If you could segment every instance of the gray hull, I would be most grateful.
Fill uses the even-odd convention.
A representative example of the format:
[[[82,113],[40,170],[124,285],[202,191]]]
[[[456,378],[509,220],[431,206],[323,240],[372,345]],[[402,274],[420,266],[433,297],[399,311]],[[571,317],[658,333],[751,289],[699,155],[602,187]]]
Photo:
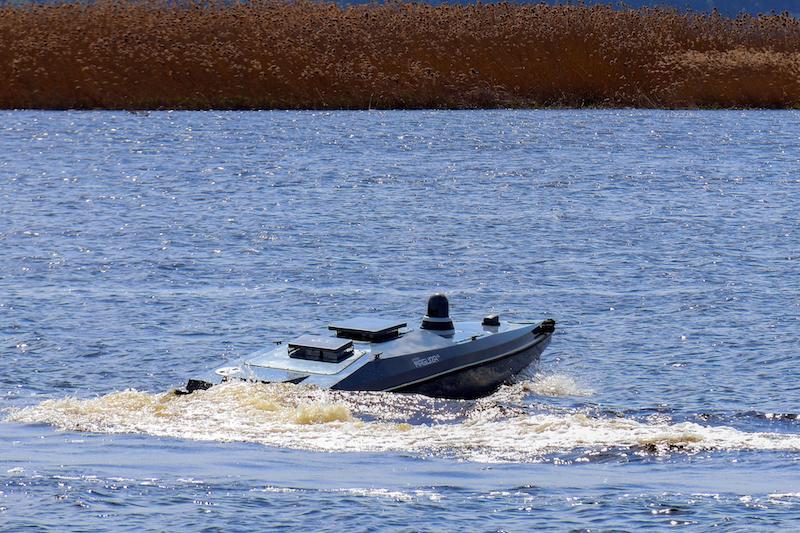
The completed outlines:
[[[522,323],[483,324],[479,322],[459,322],[452,333],[442,335],[426,329],[404,329],[387,339],[351,341],[332,334],[325,336],[305,336],[288,343],[260,351],[227,367],[216,369],[217,380],[192,380],[186,386],[186,392],[211,386],[214,382],[241,379],[271,383],[292,383],[346,391],[380,391],[422,394],[426,396],[459,399],[471,399],[489,395],[537,360],[550,342],[555,324],[551,319],[538,324]],[[296,345],[307,351],[302,358],[296,357]],[[323,360],[306,358],[317,357],[317,350],[323,354]],[[341,350],[344,356],[338,359],[336,350]],[[341,324],[352,326],[353,320]],[[367,323],[365,319],[359,319],[359,324]]]
[[[538,361],[541,354],[550,342],[550,334],[529,348],[522,349],[507,356],[450,373],[408,386],[396,389],[396,392],[413,393],[434,397],[458,399],[474,399],[486,396],[491,394],[504,384],[510,383],[513,377],[532,364]]]
[[[434,397],[457,398],[476,398],[490,394],[532,363],[537,360],[550,341],[552,329],[540,326],[526,325],[499,332],[471,341],[446,344],[436,348],[374,359],[366,363],[357,371],[333,384],[331,388],[342,390],[368,390],[418,393]]]

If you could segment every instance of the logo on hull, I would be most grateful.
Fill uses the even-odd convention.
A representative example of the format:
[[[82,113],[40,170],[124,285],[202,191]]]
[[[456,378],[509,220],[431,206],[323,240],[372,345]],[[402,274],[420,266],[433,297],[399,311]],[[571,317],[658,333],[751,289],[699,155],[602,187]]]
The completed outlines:
[[[422,358],[417,358],[411,359],[416,368],[420,368],[439,362],[440,358],[440,354],[435,354],[430,356]]]

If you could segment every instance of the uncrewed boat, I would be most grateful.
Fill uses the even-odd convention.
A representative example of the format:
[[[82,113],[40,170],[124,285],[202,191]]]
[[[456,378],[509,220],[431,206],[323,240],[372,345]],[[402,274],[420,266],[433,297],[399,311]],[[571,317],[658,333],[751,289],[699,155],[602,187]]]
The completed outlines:
[[[306,334],[284,343],[261,350],[216,370],[210,380],[192,379],[176,393],[185,394],[211,387],[216,383],[238,379],[270,383],[295,383],[340,390],[416,393],[439,398],[474,399],[490,394],[538,359],[550,342],[555,326],[554,320],[548,319],[538,323],[506,322],[493,313],[476,322],[453,322],[449,314],[449,302],[445,295],[437,293],[429,298],[426,314],[418,327],[409,327],[407,320],[362,316],[330,324],[327,329],[315,334]]]

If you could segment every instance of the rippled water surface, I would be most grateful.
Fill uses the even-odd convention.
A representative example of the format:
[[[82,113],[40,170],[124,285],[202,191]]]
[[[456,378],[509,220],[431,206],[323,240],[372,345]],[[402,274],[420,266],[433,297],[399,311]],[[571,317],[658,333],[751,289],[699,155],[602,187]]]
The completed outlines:
[[[277,112],[223,113],[1,112],[0,125],[0,529],[120,530],[296,528],[314,530],[471,530],[697,528],[789,529],[800,520],[800,171],[800,126],[795,112],[496,111],[488,112]],[[417,320],[435,289],[449,293],[453,318],[475,319],[489,312],[522,319],[556,318],[558,330],[540,362],[514,383],[479,401],[451,401],[382,393],[342,393],[285,385],[230,384],[182,398],[168,394],[171,388],[230,360],[333,319],[373,312]]]

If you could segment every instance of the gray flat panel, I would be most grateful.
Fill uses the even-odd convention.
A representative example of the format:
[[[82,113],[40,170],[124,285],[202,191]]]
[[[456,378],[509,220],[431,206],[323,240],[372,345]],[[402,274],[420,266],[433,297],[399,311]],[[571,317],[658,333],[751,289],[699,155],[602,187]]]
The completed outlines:
[[[334,323],[327,327],[331,330],[339,330],[360,331],[375,334],[397,329],[404,327],[408,324],[402,320],[392,319],[385,319],[374,317],[356,317]]]
[[[354,355],[338,363],[300,359],[294,359],[288,356],[287,349],[285,345],[268,352],[260,353],[259,356],[251,359],[246,363],[248,366],[261,367],[278,370],[282,370],[299,373],[307,373],[323,375],[333,375],[337,374],[354,362],[371,353],[366,350],[355,350]]]
[[[335,337],[327,337],[311,335],[304,335],[288,342],[290,347],[296,347],[296,346],[312,348],[323,350],[340,351],[352,345],[352,340]]]
[[[411,354],[417,352],[421,352],[439,348],[453,347],[454,343],[451,338],[446,338],[427,330],[415,330],[394,341],[387,343],[381,355],[382,358],[387,358]]]

